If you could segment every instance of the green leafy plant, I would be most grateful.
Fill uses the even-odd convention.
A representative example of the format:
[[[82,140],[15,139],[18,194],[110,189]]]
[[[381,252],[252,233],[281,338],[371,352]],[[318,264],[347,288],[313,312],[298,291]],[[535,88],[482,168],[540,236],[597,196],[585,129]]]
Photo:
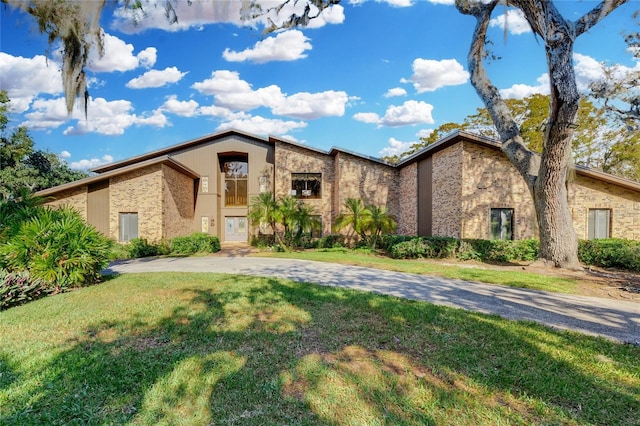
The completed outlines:
[[[172,239],[169,246],[171,254],[179,254],[186,255],[198,253],[211,253],[219,251],[221,247],[218,237],[203,233],[195,233],[191,235]]]
[[[168,254],[169,249],[161,244],[157,244],[149,243],[147,239],[141,238],[136,238],[131,240],[126,248],[128,253],[129,257],[134,258],[147,257],[152,256],[156,256],[164,254]]]
[[[0,268],[0,311],[11,307],[20,305],[45,296],[58,290],[55,287],[41,279],[32,278],[27,271],[13,273]]]
[[[579,241],[579,246],[578,253],[580,261],[588,265],[592,265],[604,267],[612,267],[625,269],[636,272],[640,272],[640,242],[631,240],[619,239],[598,239],[594,240],[583,240]]]
[[[64,288],[94,283],[100,278],[100,272],[110,261],[113,242],[102,235],[93,227],[87,224],[77,212],[67,207],[56,209],[40,207],[35,212],[34,216],[21,222],[0,249],[0,266],[12,271],[29,271],[32,277],[41,279]]]

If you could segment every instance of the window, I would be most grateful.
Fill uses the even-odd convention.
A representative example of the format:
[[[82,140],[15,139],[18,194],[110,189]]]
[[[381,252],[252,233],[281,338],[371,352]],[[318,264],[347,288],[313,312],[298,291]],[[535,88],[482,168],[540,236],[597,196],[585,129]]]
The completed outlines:
[[[611,210],[607,209],[589,209],[588,228],[588,239],[596,239],[609,238],[610,236]]]
[[[513,240],[513,222],[514,210],[510,208],[491,208],[491,239],[498,240]]]
[[[120,230],[119,239],[122,242],[127,242],[133,239],[138,238],[138,213],[119,213],[119,226]]]
[[[245,161],[224,161],[222,166],[224,177],[225,206],[247,206],[247,189],[248,163]]]
[[[298,198],[317,199],[321,198],[321,173],[292,173],[292,186],[291,195]]]

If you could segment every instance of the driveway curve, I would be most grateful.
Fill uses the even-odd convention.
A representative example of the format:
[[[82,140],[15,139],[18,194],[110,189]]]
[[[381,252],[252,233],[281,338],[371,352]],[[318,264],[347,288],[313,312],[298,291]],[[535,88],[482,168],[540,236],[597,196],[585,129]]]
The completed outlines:
[[[472,311],[498,315],[511,320],[531,320],[557,329],[578,331],[589,335],[600,336],[616,341],[640,346],[640,303],[522,289],[374,269],[312,261],[251,257],[229,257],[211,256],[207,257],[164,258],[147,258],[113,262],[104,272],[108,274],[155,272],[212,272],[283,278],[295,281],[361,290],[432,303]]]

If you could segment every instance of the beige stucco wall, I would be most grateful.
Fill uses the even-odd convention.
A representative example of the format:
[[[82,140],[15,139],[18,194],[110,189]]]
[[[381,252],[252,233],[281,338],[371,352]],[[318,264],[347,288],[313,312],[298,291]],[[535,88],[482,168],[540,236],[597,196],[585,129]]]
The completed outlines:
[[[490,208],[514,208],[514,239],[532,238],[536,236],[535,210],[532,198],[525,182],[503,153],[495,149],[480,146],[474,143],[465,142],[456,145],[463,147],[464,166],[463,170],[461,203],[462,207],[462,238],[475,238],[490,239]]]
[[[163,181],[162,164],[156,164],[111,178],[110,183],[110,237],[119,240],[119,213],[138,212],[138,236],[156,242],[163,239],[163,212],[162,201]]]
[[[611,209],[611,237],[640,240],[640,191],[636,191],[581,175],[577,175],[575,181],[570,185],[569,196],[576,234],[581,239],[588,239],[588,215],[589,209]]]
[[[458,143],[434,154],[432,180],[433,189],[432,222],[432,236],[444,236],[462,238],[462,183],[463,145]]]
[[[87,185],[83,185],[76,188],[61,192],[55,195],[55,197],[45,197],[49,200],[44,204],[55,209],[62,206],[68,206],[79,212],[86,221],[87,217]]]
[[[179,236],[188,235],[194,231],[193,227],[194,219],[194,183],[193,179],[177,171],[170,167],[162,165],[163,177],[163,215],[164,219],[163,230],[163,239],[169,239]]]
[[[276,197],[291,195],[291,173],[322,173],[321,199],[303,199],[304,203],[312,207],[317,214],[321,216],[322,220],[323,234],[331,234],[332,218],[332,201],[334,190],[334,177],[333,158],[329,155],[318,152],[291,144],[281,142],[276,145],[275,152],[275,161],[276,165],[274,187]]]
[[[267,191],[273,191],[273,165],[274,149],[272,145],[256,141],[252,139],[239,136],[234,136],[213,140],[195,147],[189,147],[172,154],[172,157],[201,176],[201,184],[198,189],[196,200],[195,212],[192,221],[192,232],[201,230],[202,218],[207,217],[210,224],[208,233],[218,236],[223,242],[225,238],[224,218],[234,216],[242,217],[247,215],[247,207],[225,207],[224,202],[224,179],[220,167],[219,155],[229,155],[234,153],[247,154],[248,168],[248,176],[247,180],[248,188],[248,204],[253,197],[260,193],[260,177],[267,177]],[[202,183],[205,177],[208,183],[208,187],[205,192]]]
[[[417,235],[418,231],[418,204],[417,200],[418,194],[418,186],[417,182],[418,176],[418,163],[414,162],[399,171],[399,211],[397,215],[397,220],[398,224],[397,233],[404,235]]]

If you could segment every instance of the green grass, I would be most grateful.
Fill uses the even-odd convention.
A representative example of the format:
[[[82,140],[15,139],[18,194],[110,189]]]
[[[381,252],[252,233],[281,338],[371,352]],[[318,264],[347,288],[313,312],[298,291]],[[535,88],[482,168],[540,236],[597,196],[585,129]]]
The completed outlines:
[[[640,348],[573,333],[555,331],[533,323],[507,321],[497,317],[362,292],[266,278],[208,274],[165,273],[123,275],[96,286],[43,299],[0,313],[0,425],[64,424],[201,425],[427,425],[566,424],[637,425],[640,408]]]
[[[567,293],[574,293],[577,288],[577,282],[573,279],[544,275],[517,270],[508,271],[451,265],[447,265],[445,259],[441,262],[431,262],[419,259],[397,259],[361,252],[343,249],[330,249],[328,250],[312,250],[285,252],[261,252],[253,254],[257,256],[266,257],[289,258],[327,262],[382,269],[400,272],[418,274],[470,281],[504,285],[514,287],[536,290]]]

